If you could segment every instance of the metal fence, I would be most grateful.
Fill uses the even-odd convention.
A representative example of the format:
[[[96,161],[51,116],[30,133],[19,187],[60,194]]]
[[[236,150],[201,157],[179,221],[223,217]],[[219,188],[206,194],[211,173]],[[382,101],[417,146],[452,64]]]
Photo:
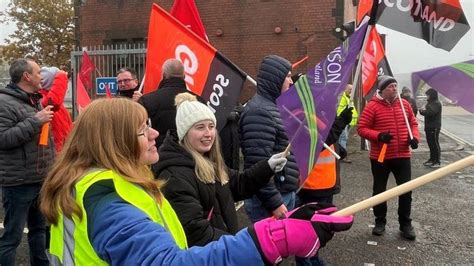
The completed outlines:
[[[104,97],[96,93],[96,78],[101,77],[115,77],[117,71],[123,67],[130,67],[136,71],[139,81],[141,81],[143,77],[145,69],[146,53],[146,47],[145,43],[138,43],[134,44],[103,45],[87,47],[87,52],[95,66],[97,71],[91,74],[93,85],[89,95],[92,99]],[[82,64],[83,51],[81,50],[71,52],[71,64],[73,73],[72,78],[72,102],[73,116],[77,116],[77,108],[75,100],[76,90],[76,81],[78,73]]]

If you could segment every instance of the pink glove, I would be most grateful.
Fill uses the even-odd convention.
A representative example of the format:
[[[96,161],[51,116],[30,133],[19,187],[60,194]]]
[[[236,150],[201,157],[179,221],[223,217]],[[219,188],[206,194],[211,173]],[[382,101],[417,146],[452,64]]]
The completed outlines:
[[[255,223],[253,227],[249,227],[249,232],[253,238],[256,244],[267,261],[274,264],[278,263],[284,258],[294,255],[300,257],[310,257],[315,256],[320,247],[324,247],[328,241],[332,238],[334,232],[343,231],[347,230],[352,226],[353,220],[353,216],[338,217],[327,215],[337,210],[335,206],[313,203],[302,206],[289,213],[287,219],[276,220],[273,218],[268,218]]]

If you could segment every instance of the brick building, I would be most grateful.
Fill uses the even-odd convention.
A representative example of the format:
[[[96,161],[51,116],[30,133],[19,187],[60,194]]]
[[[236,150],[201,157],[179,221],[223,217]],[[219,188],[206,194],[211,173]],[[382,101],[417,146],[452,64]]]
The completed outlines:
[[[261,60],[267,54],[278,54],[294,62],[309,54],[309,59],[295,71],[303,72],[310,66],[314,65],[340,43],[341,32],[337,30],[344,22],[353,18],[355,0],[319,0],[315,1],[297,0],[290,1],[280,0],[195,0],[197,7],[211,43],[227,57],[254,78]],[[154,1],[169,12],[173,3],[172,0],[89,0],[76,2],[75,12],[78,19],[76,25],[78,46],[85,46],[142,42],[146,42],[147,30],[151,6]],[[248,84],[242,96],[243,101],[252,95],[252,85]]]

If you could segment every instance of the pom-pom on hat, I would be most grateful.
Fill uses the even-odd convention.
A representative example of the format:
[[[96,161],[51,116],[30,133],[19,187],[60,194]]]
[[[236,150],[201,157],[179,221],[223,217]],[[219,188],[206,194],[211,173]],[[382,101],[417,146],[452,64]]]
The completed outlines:
[[[380,92],[384,90],[387,86],[393,83],[397,83],[396,79],[394,77],[386,75],[382,75],[378,77],[378,88]]]
[[[209,107],[198,101],[197,100],[196,96],[189,93],[179,93],[175,98],[175,104],[177,108],[176,117],[176,124],[178,137],[180,141],[182,140],[190,128],[196,123],[200,121],[207,120],[212,120],[216,125],[216,118],[214,114]]]

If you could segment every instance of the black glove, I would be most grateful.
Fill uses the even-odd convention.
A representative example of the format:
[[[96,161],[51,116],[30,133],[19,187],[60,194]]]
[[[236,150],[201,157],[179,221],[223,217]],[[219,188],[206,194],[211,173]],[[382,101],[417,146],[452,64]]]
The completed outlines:
[[[417,139],[415,138],[414,138],[410,140],[409,143],[411,148],[413,149],[417,149],[418,147],[418,143],[419,143]]]
[[[351,107],[347,106],[339,115],[340,119],[341,117],[342,119],[346,125],[350,124],[350,123],[352,120],[352,113],[353,107]]]
[[[391,139],[393,139],[393,136],[388,132],[382,132],[378,134],[378,141],[381,142],[386,143],[390,143]]]

